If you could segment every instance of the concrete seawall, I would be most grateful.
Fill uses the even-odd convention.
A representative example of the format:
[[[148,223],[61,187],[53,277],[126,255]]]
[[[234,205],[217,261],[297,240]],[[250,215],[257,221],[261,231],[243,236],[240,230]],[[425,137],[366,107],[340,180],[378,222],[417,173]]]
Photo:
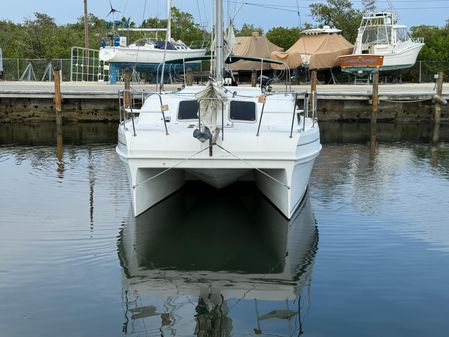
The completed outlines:
[[[53,83],[43,82],[0,82],[0,122],[4,123],[13,122],[28,122],[55,121],[55,112],[53,98]],[[62,105],[63,117],[65,121],[118,121],[118,90],[123,89],[123,84],[111,85],[95,83],[84,83],[62,82],[61,87],[63,101]],[[424,84],[411,84],[379,85],[380,101],[378,113],[378,120],[387,121],[432,121],[435,89],[434,82]],[[369,121],[371,117],[371,85],[317,85],[319,118],[326,121]],[[441,122],[449,122],[449,109],[447,105],[442,108]],[[134,89],[155,90],[155,85],[135,85]],[[310,86],[304,85],[291,87],[298,92],[310,90]],[[444,86],[443,98],[449,99],[449,83]],[[176,90],[181,85],[170,85],[165,88],[171,90]],[[279,86],[280,90],[286,88]],[[274,90],[279,89],[275,85]]]

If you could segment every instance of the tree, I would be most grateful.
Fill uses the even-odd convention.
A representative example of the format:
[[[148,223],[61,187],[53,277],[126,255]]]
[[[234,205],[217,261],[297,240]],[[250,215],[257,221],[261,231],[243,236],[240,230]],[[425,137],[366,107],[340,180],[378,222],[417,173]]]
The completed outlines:
[[[191,43],[195,41],[199,41],[204,40],[205,36],[205,32],[201,29],[199,25],[194,22],[194,18],[191,14],[186,12],[182,12],[175,7],[171,7],[172,29],[172,35],[174,39],[179,39],[187,44]]]
[[[253,32],[257,32],[260,34],[258,35],[263,35],[263,30],[261,27],[257,27],[252,24],[250,24],[244,23],[240,29],[235,29],[235,36],[251,36]]]
[[[362,18],[362,12],[353,8],[352,3],[348,0],[327,0],[327,4],[319,3],[310,5],[312,17],[319,23],[333,27],[342,30],[342,34],[348,41],[353,42],[355,41],[357,35],[357,31]]]
[[[373,13],[376,9],[376,1],[374,0],[361,0],[362,4],[363,12],[368,13]]]
[[[416,38],[419,37],[424,37],[425,45],[421,51],[418,57],[419,60],[434,61],[442,61],[449,62],[449,22],[443,27],[431,26],[425,25],[415,26],[411,28],[412,36]]]
[[[300,29],[296,27],[289,28],[283,27],[274,27],[267,32],[266,37],[273,43],[281,47],[285,50],[289,49],[300,37]]]

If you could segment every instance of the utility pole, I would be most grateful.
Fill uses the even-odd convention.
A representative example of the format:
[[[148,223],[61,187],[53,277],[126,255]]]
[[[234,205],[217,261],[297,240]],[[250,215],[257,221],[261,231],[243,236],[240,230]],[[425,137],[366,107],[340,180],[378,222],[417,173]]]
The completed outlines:
[[[87,4],[87,0],[84,0],[84,46],[86,49],[89,48],[89,42],[88,25],[88,15]]]

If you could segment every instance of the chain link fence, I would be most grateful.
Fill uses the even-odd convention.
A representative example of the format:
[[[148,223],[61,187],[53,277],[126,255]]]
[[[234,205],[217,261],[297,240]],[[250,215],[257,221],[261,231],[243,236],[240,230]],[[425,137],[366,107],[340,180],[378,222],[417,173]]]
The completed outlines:
[[[69,81],[70,77],[71,59],[55,59],[51,60],[45,59],[21,59],[3,58],[3,80],[8,81],[30,80],[33,81],[52,81],[53,77],[52,72],[54,67],[57,66],[61,69],[62,77],[62,81]]]
[[[404,82],[418,83],[422,83],[435,82],[435,75],[439,72],[443,72],[445,80],[449,82],[449,62],[437,61],[418,61],[415,65],[407,71],[403,78]]]
[[[57,66],[61,69],[62,81],[91,81],[108,80],[107,74],[103,71],[104,67],[97,62],[91,61],[87,77],[85,72],[77,70],[82,68],[84,62],[82,57],[72,57],[72,59],[23,59],[3,58],[3,81],[49,81],[53,80],[52,73],[54,67]],[[409,69],[399,72],[380,75],[384,83],[426,83],[435,82],[435,75],[440,71],[444,73],[445,80],[449,82],[449,62],[440,61],[417,61],[415,65]],[[354,76],[340,71],[337,67],[331,71],[327,70],[318,71],[318,78],[321,84],[326,84],[338,83],[343,84],[350,84],[354,83]],[[297,71],[292,71],[293,79],[293,83],[307,83],[309,79],[308,71]],[[144,74],[140,74],[143,80]]]

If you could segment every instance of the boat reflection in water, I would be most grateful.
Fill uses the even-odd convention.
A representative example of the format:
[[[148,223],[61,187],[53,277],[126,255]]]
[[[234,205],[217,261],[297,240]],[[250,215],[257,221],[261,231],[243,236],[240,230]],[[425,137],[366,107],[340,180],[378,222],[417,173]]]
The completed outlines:
[[[313,262],[317,251],[318,233],[308,197],[303,202],[291,220],[287,219],[258,192],[251,186],[239,185],[223,190],[213,190],[203,185],[196,184],[187,186],[169,198],[135,218],[131,214],[121,233],[118,244],[123,273],[123,295],[124,319],[123,332],[130,335],[161,336],[173,335],[226,336],[237,334],[267,335],[272,334],[289,336],[300,335],[303,330],[302,316],[311,304],[309,294]]]

